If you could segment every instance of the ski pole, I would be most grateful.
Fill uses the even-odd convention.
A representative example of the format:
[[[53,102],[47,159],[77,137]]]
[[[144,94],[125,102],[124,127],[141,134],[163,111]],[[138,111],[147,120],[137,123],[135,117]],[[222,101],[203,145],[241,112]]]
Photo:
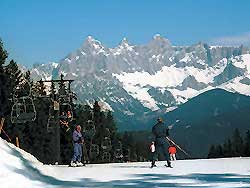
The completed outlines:
[[[5,119],[5,118],[1,118],[0,129],[0,135],[3,128]]]
[[[11,141],[12,141],[8,135],[4,130],[3,128],[2,131],[11,143]]]
[[[190,158],[192,157],[184,150],[172,140],[168,137],[166,137],[167,140],[173,144],[187,156]]]

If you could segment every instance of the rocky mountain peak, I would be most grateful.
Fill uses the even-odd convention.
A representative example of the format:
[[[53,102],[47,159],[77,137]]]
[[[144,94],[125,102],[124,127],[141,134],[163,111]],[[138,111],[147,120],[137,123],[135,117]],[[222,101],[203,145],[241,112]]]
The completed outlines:
[[[172,46],[171,42],[166,38],[165,38],[159,34],[155,34],[153,37],[153,39],[149,42],[152,44],[164,45],[168,46]]]
[[[189,46],[172,46],[169,40],[157,34],[152,39],[149,44],[143,45],[131,45],[125,37],[115,48],[109,48],[102,45],[102,43],[91,36],[87,37],[81,48],[71,53],[65,58],[57,64],[53,63],[49,63],[45,65],[41,65],[31,70],[32,77],[36,80],[52,78],[51,77],[55,78],[62,73],[68,78],[76,79],[71,88],[76,93],[81,101],[88,101],[94,98],[97,98],[106,103],[113,109],[118,120],[127,125],[125,118],[132,119],[157,109],[166,111],[186,102],[191,98],[207,90],[214,88],[224,88],[230,91],[236,91],[243,94],[250,95],[250,86],[247,81],[250,77],[250,54],[243,54],[243,50],[236,48],[221,47],[219,48],[213,48],[203,43],[200,43]],[[135,118],[133,122],[138,122]]]
[[[100,41],[96,40],[94,37],[90,36],[88,36],[84,42],[81,48],[82,49],[88,52],[92,52],[97,53],[97,54],[105,51],[105,48]]]

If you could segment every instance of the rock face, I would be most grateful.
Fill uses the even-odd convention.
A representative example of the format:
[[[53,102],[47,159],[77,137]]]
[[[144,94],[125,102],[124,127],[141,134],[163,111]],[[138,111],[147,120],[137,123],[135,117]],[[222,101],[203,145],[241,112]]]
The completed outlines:
[[[190,46],[172,46],[169,40],[156,34],[151,41],[145,45],[133,45],[128,42],[127,39],[123,39],[117,47],[109,48],[90,36],[84,42],[80,48],[68,55],[59,62],[39,65],[34,67],[31,71],[32,77],[36,80],[43,79],[58,78],[58,75],[64,74],[66,78],[70,78],[75,80],[72,87],[82,102],[89,102],[95,99],[103,102],[109,109],[114,111],[115,116],[121,129],[143,129],[149,117],[148,116],[152,111],[163,112],[168,111],[184,103],[189,99],[203,92],[217,87],[246,95],[250,95],[250,87],[249,83],[250,75],[250,58],[249,49],[242,47],[224,47],[210,46],[204,43],[200,43]]]

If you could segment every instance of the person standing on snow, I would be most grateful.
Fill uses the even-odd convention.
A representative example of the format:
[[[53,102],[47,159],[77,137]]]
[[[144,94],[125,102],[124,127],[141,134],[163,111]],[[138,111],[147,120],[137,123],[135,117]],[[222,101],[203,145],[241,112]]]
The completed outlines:
[[[150,159],[151,163],[153,163],[155,155],[155,145],[153,141],[150,146]],[[155,163],[153,166],[156,167]]]
[[[73,138],[74,152],[70,165],[71,166],[73,167],[78,166],[83,166],[83,163],[81,162],[82,154],[82,146],[84,142],[84,141],[81,131],[81,126],[79,125],[77,125],[73,133]]]
[[[175,161],[176,159],[176,151],[177,153],[176,147],[172,144],[171,144],[168,150],[169,151],[170,159],[171,161]]]
[[[152,131],[152,144],[155,144],[155,150],[156,150],[153,155],[153,159],[151,163],[151,168],[152,168],[156,166],[155,163],[157,159],[158,155],[163,154],[167,162],[168,163],[164,166],[172,168],[171,163],[169,159],[168,148],[168,143],[166,137],[169,136],[169,131],[168,127],[164,124],[162,118],[158,118],[157,120],[157,124],[153,126]]]

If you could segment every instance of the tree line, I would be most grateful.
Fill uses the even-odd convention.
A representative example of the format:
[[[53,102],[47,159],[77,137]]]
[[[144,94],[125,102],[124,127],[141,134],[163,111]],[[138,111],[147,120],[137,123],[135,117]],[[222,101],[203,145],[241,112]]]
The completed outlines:
[[[230,139],[229,137],[223,144],[213,145],[211,145],[208,154],[208,158],[215,158],[234,157],[250,157],[250,130],[247,130],[244,136],[242,137],[239,130],[237,129],[235,129]]]

